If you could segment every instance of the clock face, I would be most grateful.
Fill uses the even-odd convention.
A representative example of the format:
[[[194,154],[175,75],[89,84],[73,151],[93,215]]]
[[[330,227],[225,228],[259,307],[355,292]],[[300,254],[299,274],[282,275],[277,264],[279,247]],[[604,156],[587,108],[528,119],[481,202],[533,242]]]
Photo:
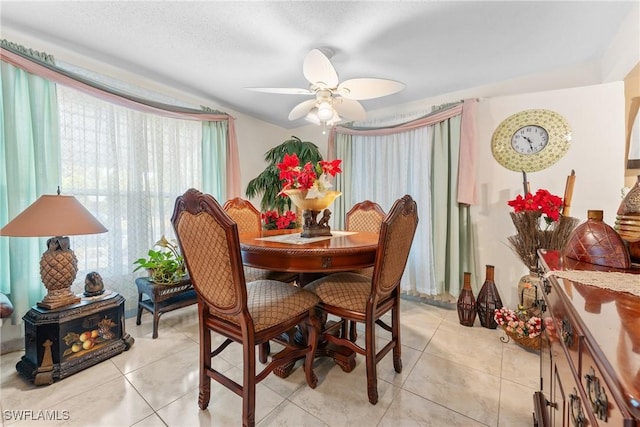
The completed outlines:
[[[524,155],[529,155],[537,153],[544,149],[547,145],[549,136],[547,131],[543,127],[535,125],[527,125],[517,130],[513,135],[511,139],[511,147],[518,153]]]
[[[559,114],[553,111],[541,109],[534,109],[519,112],[508,117],[499,124],[494,132],[491,142],[492,153],[495,159],[506,168],[515,171],[535,172],[547,168],[562,158],[569,149],[571,140],[571,130],[566,120]]]

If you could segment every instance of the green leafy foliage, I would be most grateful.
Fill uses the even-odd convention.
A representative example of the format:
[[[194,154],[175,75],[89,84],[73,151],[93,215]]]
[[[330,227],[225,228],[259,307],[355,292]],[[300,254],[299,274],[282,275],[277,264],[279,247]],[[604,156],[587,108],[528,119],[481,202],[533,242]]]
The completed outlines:
[[[292,138],[271,149],[265,153],[265,160],[268,164],[264,171],[248,183],[245,193],[248,198],[257,197],[262,194],[261,204],[260,205],[262,211],[276,210],[279,214],[291,209],[292,203],[288,197],[282,197],[278,195],[282,189],[282,184],[279,178],[279,171],[277,164],[283,161],[285,154],[296,154],[300,160],[301,165],[310,162],[314,164],[323,159],[318,147],[314,143],[307,141],[303,141],[293,135]]]
[[[169,241],[163,235],[160,240],[153,245],[158,246],[169,250],[160,250],[148,249],[147,258],[138,258],[133,264],[138,266],[133,271],[137,271],[144,268],[148,271],[150,280],[159,284],[167,284],[174,283],[182,279],[186,272],[182,255],[179,252],[177,244]]]

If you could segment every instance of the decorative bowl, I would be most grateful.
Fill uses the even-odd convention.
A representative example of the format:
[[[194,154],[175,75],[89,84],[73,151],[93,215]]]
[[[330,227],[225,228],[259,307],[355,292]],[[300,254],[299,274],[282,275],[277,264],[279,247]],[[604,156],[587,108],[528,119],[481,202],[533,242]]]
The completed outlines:
[[[326,191],[324,197],[318,198],[306,198],[308,190],[292,189],[282,191],[292,200],[292,201],[297,207],[303,210],[320,211],[329,207],[337,197],[341,196],[341,192],[330,190]]]

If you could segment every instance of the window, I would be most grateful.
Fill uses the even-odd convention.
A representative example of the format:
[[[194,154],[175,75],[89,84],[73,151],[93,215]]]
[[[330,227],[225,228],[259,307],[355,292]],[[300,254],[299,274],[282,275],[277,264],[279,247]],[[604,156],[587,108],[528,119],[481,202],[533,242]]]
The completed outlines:
[[[74,287],[74,292],[83,292],[85,274],[96,270],[103,278],[106,288],[121,293],[127,300],[127,309],[135,308],[136,296],[132,263],[138,258],[145,256],[148,250],[163,234],[170,238],[174,236],[170,221],[176,197],[191,187],[202,188],[201,154],[202,125],[200,121],[178,120],[135,111],[106,102],[58,84],[59,122],[61,149],[61,189],[64,194],[73,194],[95,216],[104,224],[109,232],[98,235],[74,236],[70,240],[78,259],[78,273]]]

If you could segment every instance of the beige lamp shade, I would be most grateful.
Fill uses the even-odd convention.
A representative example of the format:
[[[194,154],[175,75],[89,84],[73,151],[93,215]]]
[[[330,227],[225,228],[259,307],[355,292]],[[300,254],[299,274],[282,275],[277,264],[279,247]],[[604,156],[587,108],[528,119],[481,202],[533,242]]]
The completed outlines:
[[[43,195],[0,230],[0,236],[31,237],[64,236],[75,235],[94,234],[106,232],[107,230],[74,196],[60,195]]]

